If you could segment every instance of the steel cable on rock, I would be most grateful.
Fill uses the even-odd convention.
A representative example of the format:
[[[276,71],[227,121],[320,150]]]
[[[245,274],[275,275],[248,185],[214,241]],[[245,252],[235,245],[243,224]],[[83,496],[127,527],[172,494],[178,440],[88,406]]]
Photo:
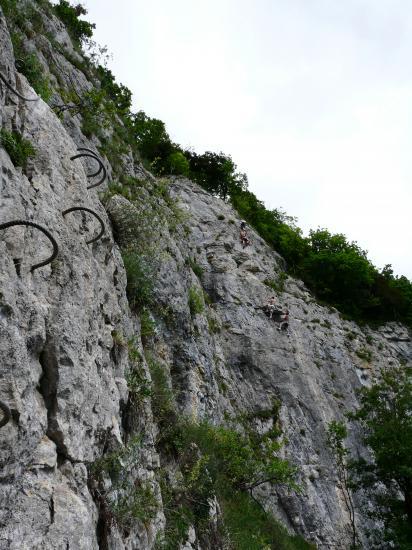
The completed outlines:
[[[0,78],[4,83],[9,90],[16,95],[21,99],[25,101],[31,102],[34,101],[38,101],[39,97],[33,98],[27,98],[22,95],[16,90],[15,90],[5,76],[0,72]]]

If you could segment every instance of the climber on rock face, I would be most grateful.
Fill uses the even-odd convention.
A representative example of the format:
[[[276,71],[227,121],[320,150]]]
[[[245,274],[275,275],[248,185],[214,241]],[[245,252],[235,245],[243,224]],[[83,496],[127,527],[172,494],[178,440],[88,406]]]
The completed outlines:
[[[285,331],[288,329],[289,323],[289,311],[290,310],[286,309],[285,313],[282,315],[280,324],[279,325],[278,330],[281,331]]]
[[[276,308],[276,298],[277,297],[273,296],[269,298],[265,307],[267,311],[269,314],[269,318],[272,319],[273,314]]]
[[[250,239],[248,237],[246,229],[246,222],[242,221],[240,227],[240,241],[242,245],[243,248],[250,245],[251,243]]]

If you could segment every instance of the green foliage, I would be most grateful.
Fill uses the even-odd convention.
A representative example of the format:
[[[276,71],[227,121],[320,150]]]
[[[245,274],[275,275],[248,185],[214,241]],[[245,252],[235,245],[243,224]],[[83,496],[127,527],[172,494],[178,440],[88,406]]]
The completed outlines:
[[[0,0],[0,5],[7,20],[8,26],[15,29],[16,27],[28,34],[32,28],[36,32],[43,32],[43,24],[41,15],[34,5],[29,4],[25,4],[24,7],[16,0]],[[40,4],[43,10],[47,13],[49,12],[49,4],[44,0],[37,0],[36,4]]]
[[[176,150],[170,139],[166,131],[164,123],[160,120],[148,117],[143,111],[140,111],[132,117],[132,125],[135,138],[142,156],[150,162],[153,170],[159,175],[167,173],[170,165],[170,157]]]
[[[102,134],[101,129],[110,127],[112,118],[114,114],[113,104],[106,101],[106,96],[104,90],[92,89],[84,93],[82,97],[78,96],[76,92],[72,92],[72,103],[70,109],[72,114],[81,114],[82,118],[82,131],[86,136],[90,138],[94,135],[100,136]]]
[[[100,65],[95,69],[100,82],[101,88],[105,93],[108,99],[112,101],[117,113],[123,115],[128,114],[131,106],[131,92],[127,87],[122,84],[118,84],[115,82],[115,78],[112,72],[105,67]]]
[[[203,292],[203,296],[204,302],[205,304],[210,305],[212,304],[212,299],[206,290],[203,289],[202,294]]]
[[[130,305],[134,308],[141,308],[152,305],[153,300],[154,284],[152,271],[150,262],[146,258],[130,246],[129,248],[122,249],[122,256],[127,276],[127,294]]]
[[[174,151],[169,155],[168,160],[169,170],[168,168],[168,173],[177,175],[181,175],[188,176],[189,174],[189,163],[184,154],[180,151]]]
[[[112,335],[112,339],[115,344],[120,347],[124,347],[127,345],[122,333],[116,330],[113,330],[111,334]]]
[[[125,529],[130,529],[137,520],[146,524],[155,517],[159,507],[159,503],[152,489],[148,483],[141,483],[124,492],[115,502],[112,507],[113,514],[117,524],[121,526]]]
[[[198,424],[187,424],[182,431],[182,439],[180,443],[185,449],[192,441],[196,444],[205,460],[209,475],[216,480],[215,491],[219,491],[222,486],[227,486],[231,489],[249,491],[265,483],[284,484],[292,488],[297,489],[294,479],[296,469],[283,459],[277,456],[282,444],[268,436],[255,437],[251,434],[244,435],[234,429],[220,426],[216,427],[205,422]]]
[[[36,150],[30,141],[22,137],[22,135],[16,132],[10,132],[4,129],[0,129],[0,145],[7,151],[14,166],[19,166],[26,170],[28,159],[34,157],[36,153]]]
[[[8,19],[12,17],[16,14],[18,10],[17,5],[17,0],[0,0],[0,6],[6,18]]]
[[[100,498],[104,498],[112,519],[123,529],[130,529],[138,521],[146,523],[155,517],[159,504],[151,487],[148,482],[143,482],[135,478],[134,472],[138,469],[139,465],[141,443],[140,438],[136,437],[129,442],[129,444],[103,456],[95,461],[90,467],[90,474],[98,485]],[[110,479],[110,484],[106,483]]]
[[[209,331],[213,334],[219,333],[221,331],[221,327],[217,320],[214,317],[208,316],[208,325]]]
[[[302,262],[300,270],[305,280],[316,292],[319,298],[356,317],[361,317],[363,311],[367,311],[373,302],[373,297],[370,292],[373,283],[374,269],[371,263],[367,260],[366,253],[359,248],[356,243],[348,243],[343,235],[333,235],[324,229],[320,230],[310,232],[309,242],[310,246],[310,252]]]
[[[154,335],[155,333],[156,326],[155,322],[147,309],[144,309],[141,314],[140,316],[141,330],[141,337],[143,338],[147,338]]]
[[[132,126],[142,157],[148,161],[152,170],[158,175],[171,174],[189,176],[210,192],[226,199],[231,189],[238,187],[243,189],[247,183],[246,174],[239,174],[236,170],[236,166],[230,156],[220,153],[205,152],[202,156],[188,150],[184,151],[180,146],[172,142],[163,122],[157,119],[147,116],[142,110],[132,116]]]
[[[281,406],[281,401],[278,399],[274,399],[271,407],[267,408],[263,408],[259,409],[253,413],[252,418],[258,418],[262,420],[267,420],[271,419],[275,425],[279,421],[279,417]]]
[[[153,415],[159,427],[159,438],[157,442],[159,448],[167,450],[174,446],[173,440],[177,424],[177,414],[175,405],[173,392],[168,382],[168,378],[167,373],[163,365],[147,352],[146,359],[150,371],[152,383],[151,388],[151,404]]]
[[[360,391],[360,408],[348,417],[359,423],[363,431],[364,444],[370,448],[374,462],[368,463],[362,460],[352,463],[351,470],[357,481],[357,485],[366,489],[376,505],[372,515],[384,523],[384,539],[397,549],[406,550],[412,547],[412,379],[410,369],[404,365],[382,371],[380,380],[369,388],[363,387]]]
[[[297,537],[290,537],[283,528],[256,503],[251,496],[253,489],[265,483],[278,483],[297,490],[294,479],[297,470],[278,455],[282,444],[272,433],[261,435],[252,430],[239,431],[234,427],[214,426],[206,421],[199,423],[178,416],[173,393],[168,381],[167,370],[149,354],[147,358],[152,377],[152,409],[159,428],[158,447],[164,457],[173,457],[179,464],[182,475],[171,480],[165,471],[161,471],[159,480],[167,523],[163,537],[157,542],[157,548],[173,550],[186,540],[188,527],[193,524],[201,540],[210,534],[209,515],[212,500],[215,496],[223,509],[223,525],[218,536],[223,540],[229,538],[236,548],[242,538],[244,544],[238,548],[261,548],[266,546],[256,546],[257,541],[264,541],[268,547],[284,549],[305,549],[311,547]],[[280,404],[276,401],[270,409],[270,415],[278,417]],[[239,525],[244,522],[248,527],[239,532]]]
[[[123,177],[121,183],[113,183],[109,185],[109,189],[104,198],[105,201],[117,193],[127,198],[130,204],[125,204],[113,220],[116,238],[120,245],[127,276],[127,292],[130,304],[134,308],[143,310],[153,305],[154,297],[154,289],[159,265],[162,260],[158,237],[162,227],[168,227],[172,231],[180,224],[183,218],[180,210],[176,205],[176,201],[170,197],[168,186],[162,180],[155,183],[145,182],[129,177]]]
[[[244,190],[247,186],[247,178],[245,174],[241,174],[236,171],[237,168],[231,157],[221,152],[218,154],[208,151],[201,155],[199,155],[191,151],[184,151],[189,162],[191,178],[199,184],[209,192],[218,196],[225,200],[229,196],[237,189]]]
[[[94,477],[98,481],[104,481],[108,476],[113,484],[118,485],[123,479],[128,472],[130,468],[136,464],[139,456],[141,445],[141,441],[140,437],[134,437],[129,443],[128,445],[120,447],[115,451],[108,453],[97,459],[90,465],[90,470]]]
[[[35,52],[27,52],[24,46],[23,39],[23,35],[19,32],[15,32],[11,36],[12,40],[17,69],[25,76],[37,94],[46,102],[50,99],[52,92],[48,76],[47,76],[39,59]]]
[[[55,13],[65,25],[75,45],[79,47],[86,41],[92,37],[95,25],[81,19],[80,16],[87,14],[87,10],[80,4],[73,6],[66,0],[59,0],[58,4],[54,6]]]
[[[188,302],[191,314],[194,315],[202,313],[204,309],[204,299],[203,294],[201,290],[194,287],[189,288]]]
[[[221,504],[223,516],[223,523],[233,548],[240,550],[259,550],[273,548],[277,550],[305,550],[316,549],[313,545],[308,544],[302,537],[289,535],[286,529],[274,518],[265,513],[263,509],[253,500],[247,494],[240,492],[236,492],[222,499]]]
[[[204,271],[202,267],[197,264],[195,260],[191,258],[187,258],[185,262],[199,278],[202,276]]]
[[[372,352],[369,350],[365,348],[361,348],[355,351],[356,355],[361,359],[369,363],[371,362],[372,358]]]
[[[149,381],[147,378],[143,368],[143,359],[141,354],[135,344],[135,339],[130,339],[127,343],[128,352],[130,367],[130,369],[125,376],[130,396],[131,401],[135,403],[142,397],[147,397],[151,396],[151,386]]]
[[[222,539],[229,539],[236,548],[261,548],[267,546],[279,548],[310,548],[304,542],[299,540],[302,546],[294,544],[299,538],[289,537],[284,529],[253,500],[251,493],[255,487],[267,482],[283,484],[292,488],[296,488],[294,481],[295,469],[286,461],[277,456],[281,444],[268,437],[251,438],[233,429],[221,426],[213,426],[206,422],[198,424],[182,420],[178,429],[174,433],[174,445],[179,457],[183,478],[178,486],[172,487],[163,480],[162,487],[162,495],[165,503],[167,526],[164,541],[160,548],[176,548],[186,535],[188,526],[194,523],[198,533],[207,535],[210,503],[214,496],[218,499],[223,511],[223,524],[220,535]],[[239,526],[242,522],[246,527],[239,532]],[[238,546],[241,540],[243,545]],[[257,545],[264,542],[263,546]]]

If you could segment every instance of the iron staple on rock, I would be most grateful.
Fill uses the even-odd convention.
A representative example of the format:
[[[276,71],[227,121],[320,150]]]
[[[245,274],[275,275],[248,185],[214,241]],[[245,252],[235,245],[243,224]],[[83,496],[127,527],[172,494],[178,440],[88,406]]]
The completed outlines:
[[[101,179],[97,182],[87,187],[87,189],[93,188],[103,183],[107,176],[107,172],[105,167],[103,163],[99,157],[95,153],[89,149],[85,148],[78,148],[78,151],[82,151],[80,153],[70,158],[72,161],[79,158],[86,157],[92,158],[98,162],[99,168],[97,172],[91,174],[87,174],[88,179],[99,175],[103,170],[103,175]]]
[[[103,165],[99,160],[98,156],[97,155],[93,150],[83,147],[79,148],[78,147],[78,151],[82,151],[90,153],[98,160],[99,167],[97,171],[93,173],[87,174],[87,177],[90,178],[94,177],[98,175],[102,172],[103,166]]]
[[[50,257],[43,261],[31,267],[30,271],[32,272],[37,269],[45,266],[53,261],[57,257],[59,250],[58,246],[56,241],[49,231],[40,225],[33,222],[22,220],[16,220],[0,224],[0,231],[14,226],[21,225],[26,226],[33,227],[39,230],[45,234],[51,242],[53,246],[53,252]]]
[[[78,211],[85,211],[91,214],[99,221],[101,228],[101,229],[98,235],[92,239],[86,241],[86,244],[90,244],[97,241],[98,240],[102,237],[105,232],[105,226],[103,221],[97,213],[90,209],[85,207],[72,207],[62,212],[62,215],[65,216],[69,213],[71,212]]]
[[[3,417],[0,421],[0,428],[2,428],[4,426],[10,421],[11,417],[11,412],[9,408],[4,402],[0,401],[0,409],[3,413]]]
[[[27,98],[22,95],[16,90],[13,88],[5,76],[0,72],[0,79],[6,86],[9,90],[21,99],[25,101],[38,101],[39,97],[33,98]]]

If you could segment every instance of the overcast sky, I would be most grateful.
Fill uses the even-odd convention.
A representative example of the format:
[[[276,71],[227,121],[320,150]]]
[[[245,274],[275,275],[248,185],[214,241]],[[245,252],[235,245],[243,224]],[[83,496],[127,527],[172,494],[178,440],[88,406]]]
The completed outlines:
[[[135,110],[143,109],[148,115],[163,120],[172,139],[199,152],[209,150],[231,154],[240,171],[247,173],[251,190],[270,208],[283,207],[290,215],[298,216],[298,223],[306,233],[311,228],[326,227],[333,232],[342,232],[367,250],[372,261],[380,268],[391,262],[396,273],[412,277],[411,237],[412,179],[412,3],[408,0],[155,0],[85,0],[89,20],[96,23],[95,39],[114,54],[109,66],[119,80],[133,91]]]

